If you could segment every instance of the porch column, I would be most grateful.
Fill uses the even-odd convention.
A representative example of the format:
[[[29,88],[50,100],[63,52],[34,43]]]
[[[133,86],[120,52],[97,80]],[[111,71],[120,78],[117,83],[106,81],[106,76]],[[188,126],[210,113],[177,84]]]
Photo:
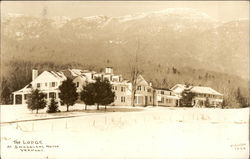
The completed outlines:
[[[58,102],[58,106],[61,106],[61,104],[59,96],[59,92],[54,93],[56,94],[56,101]]]
[[[13,94],[13,105],[17,104],[16,103],[16,94]]]
[[[22,104],[26,104],[24,102],[24,94],[20,95],[22,96]]]

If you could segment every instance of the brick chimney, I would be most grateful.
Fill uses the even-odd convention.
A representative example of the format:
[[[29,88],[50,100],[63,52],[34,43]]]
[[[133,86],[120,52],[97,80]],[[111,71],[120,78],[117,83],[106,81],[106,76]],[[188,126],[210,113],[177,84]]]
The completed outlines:
[[[38,70],[36,69],[32,69],[32,80],[33,82],[36,77],[37,79],[38,74]]]

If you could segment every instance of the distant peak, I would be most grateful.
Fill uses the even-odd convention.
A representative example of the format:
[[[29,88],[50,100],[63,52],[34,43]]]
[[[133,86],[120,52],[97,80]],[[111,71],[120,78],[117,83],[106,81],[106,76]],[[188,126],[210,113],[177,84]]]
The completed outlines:
[[[24,14],[12,13],[8,13],[2,16],[11,17],[19,17],[26,16]]]
[[[200,19],[209,20],[213,20],[212,18],[205,13],[195,9],[191,8],[167,8],[167,9],[156,11],[149,12],[145,12],[128,15],[117,17],[122,22],[132,20],[139,19],[147,17],[152,17],[169,16],[173,16],[188,19]]]

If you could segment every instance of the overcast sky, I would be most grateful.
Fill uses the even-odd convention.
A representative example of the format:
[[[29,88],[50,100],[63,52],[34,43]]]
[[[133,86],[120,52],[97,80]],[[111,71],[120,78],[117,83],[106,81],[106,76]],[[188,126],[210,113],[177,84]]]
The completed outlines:
[[[165,9],[170,8],[175,8],[179,7],[190,8],[196,9],[205,13],[216,20],[226,21],[244,18],[249,19],[249,1],[239,1],[241,2],[233,1],[192,1],[157,1],[155,2],[151,1],[141,2],[135,1],[131,2],[127,1],[117,1],[105,2],[101,1],[91,2],[79,2],[75,1],[71,2],[67,1],[37,1],[39,2],[31,1],[22,2],[8,1],[1,1],[1,9],[2,15],[9,13],[13,13],[29,15],[41,16],[45,14],[47,17],[60,16],[79,17],[83,17],[97,15],[103,15],[115,17],[120,16],[137,13],[144,12],[156,11]]]

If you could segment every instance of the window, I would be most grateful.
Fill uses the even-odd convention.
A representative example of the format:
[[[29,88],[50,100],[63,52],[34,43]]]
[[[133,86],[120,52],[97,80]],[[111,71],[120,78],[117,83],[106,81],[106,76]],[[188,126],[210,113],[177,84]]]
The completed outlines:
[[[152,102],[152,96],[150,96],[150,102]]]
[[[54,82],[52,82],[52,87],[55,87],[56,85],[56,83]]]
[[[138,85],[137,90],[141,90],[141,86],[139,86]]]
[[[121,92],[125,92],[125,87],[121,87]]]
[[[125,97],[123,95],[121,98],[121,102],[125,102]]]
[[[47,87],[47,82],[45,82],[45,87]]]
[[[166,103],[172,103],[172,99],[166,99]]]
[[[151,92],[151,89],[149,88],[148,87],[147,92]]]
[[[173,100],[171,99],[169,99],[169,103],[172,103]]]
[[[112,86],[113,91],[114,90],[117,90],[117,86]]]
[[[40,88],[41,84],[39,83],[37,83],[37,88]]]
[[[77,82],[76,85],[76,87],[79,87],[79,82]]]
[[[56,98],[56,93],[52,92],[49,93],[49,98]]]
[[[161,94],[164,95],[164,91],[161,91]]]

